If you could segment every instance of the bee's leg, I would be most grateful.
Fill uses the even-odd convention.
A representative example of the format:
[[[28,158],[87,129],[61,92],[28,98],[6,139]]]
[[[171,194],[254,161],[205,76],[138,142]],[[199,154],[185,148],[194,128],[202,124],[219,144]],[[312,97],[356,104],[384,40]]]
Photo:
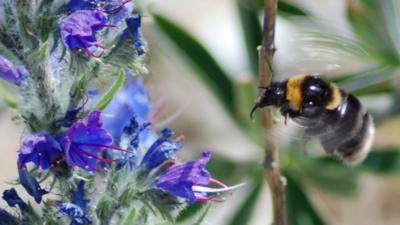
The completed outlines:
[[[296,112],[290,107],[289,103],[285,103],[280,107],[280,111],[281,115],[285,118],[285,126],[287,122],[287,117],[289,116],[291,118],[296,118],[294,117],[298,116],[298,112]]]

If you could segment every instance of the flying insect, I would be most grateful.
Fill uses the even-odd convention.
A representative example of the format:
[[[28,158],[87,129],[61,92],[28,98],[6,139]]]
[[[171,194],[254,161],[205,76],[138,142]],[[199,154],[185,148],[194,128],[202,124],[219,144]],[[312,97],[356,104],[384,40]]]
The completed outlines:
[[[282,116],[289,118],[304,128],[305,136],[318,138],[322,146],[326,152],[337,156],[347,164],[354,165],[359,163],[364,160],[370,151],[373,142],[375,130],[373,120],[371,116],[356,97],[348,93],[332,83],[327,82],[317,76],[311,75],[298,75],[281,82],[272,82],[268,87],[260,87],[264,90],[257,100],[250,114],[251,118],[256,109],[271,106],[278,107]]]

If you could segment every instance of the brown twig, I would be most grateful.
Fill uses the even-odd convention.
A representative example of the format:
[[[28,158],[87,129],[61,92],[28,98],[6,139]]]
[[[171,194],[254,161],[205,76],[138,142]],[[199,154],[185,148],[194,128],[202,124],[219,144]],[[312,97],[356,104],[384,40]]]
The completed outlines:
[[[266,172],[266,178],[269,184],[272,197],[273,211],[273,225],[287,225],[285,201],[284,183],[281,176],[279,162],[279,150],[273,136],[273,128],[274,124],[271,109],[267,108],[262,112],[261,116],[264,132],[266,144],[265,149],[265,156],[263,165]],[[275,22],[277,10],[277,0],[264,0],[264,18],[263,33],[262,46],[258,47],[259,63],[259,71],[260,75],[259,86],[264,87],[270,84],[272,77],[272,63],[275,50],[274,40],[275,32]]]

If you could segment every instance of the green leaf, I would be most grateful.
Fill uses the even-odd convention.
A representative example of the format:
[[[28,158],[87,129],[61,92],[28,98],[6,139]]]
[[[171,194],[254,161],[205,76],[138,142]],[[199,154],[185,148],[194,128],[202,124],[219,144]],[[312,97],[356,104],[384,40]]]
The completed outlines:
[[[360,73],[345,76],[337,82],[340,87],[349,92],[356,95],[371,95],[385,93],[390,93],[392,90],[392,81],[394,72],[394,68],[390,67],[385,67],[383,68],[374,68],[368,69]]]
[[[286,192],[287,210],[288,220],[290,225],[321,225],[325,224],[321,217],[315,210],[312,204],[307,196],[298,182],[294,177],[296,177],[294,174],[293,176],[289,173],[284,173],[287,181]]]
[[[119,89],[124,85],[125,79],[125,75],[123,70],[121,70],[119,74],[118,78],[115,82],[111,87],[107,93],[105,93],[98,103],[97,102],[96,108],[101,110],[105,108],[110,102]]]
[[[180,27],[161,15],[154,14],[154,19],[159,28],[180,51],[199,72],[199,77],[213,92],[230,112],[234,115],[235,109],[235,105],[234,85],[231,79],[211,55],[203,45],[192,36]]]
[[[18,108],[18,104],[16,100],[13,98],[11,96],[7,88],[3,83],[4,82],[0,82],[0,98],[2,98],[4,102],[7,106],[8,107],[12,109],[16,109]]]
[[[205,218],[208,212],[211,207],[211,204],[208,204],[208,205],[205,209],[201,215],[196,221],[196,222],[192,224],[194,225],[201,225]]]
[[[258,200],[258,197],[262,190],[264,182],[263,170],[259,170],[254,174],[253,183],[253,188],[251,191],[245,198],[241,204],[236,210],[234,214],[227,224],[230,225],[244,225],[249,224],[253,211]]]
[[[300,164],[302,169],[301,171],[302,177],[308,181],[313,185],[323,191],[331,192],[331,193],[347,197],[351,197],[357,194],[358,188],[358,171],[354,168],[348,167],[340,163],[330,163],[322,160],[314,159],[311,159],[304,161]]]
[[[392,40],[391,36],[389,33],[387,23],[384,19],[388,16],[385,11],[381,11],[383,3],[381,2],[390,2],[390,0],[385,1],[349,1],[348,8],[347,7],[348,19],[354,32],[362,43],[364,48],[371,52],[371,57],[374,59],[390,65],[395,65],[399,63],[399,55],[396,49],[396,43],[398,40]],[[393,18],[391,20],[396,20],[399,18]]]
[[[309,13],[289,2],[284,1],[280,0],[279,2],[278,0],[278,13],[283,14],[281,15],[296,16],[309,16]]]
[[[136,214],[136,210],[133,206],[128,212],[125,219],[124,220],[122,224],[123,225],[132,225],[135,219]]]
[[[362,163],[361,168],[367,171],[380,174],[389,175],[396,175],[396,176],[400,175],[400,149],[398,148],[390,148],[388,149],[382,149],[376,150],[371,152],[365,161]]]
[[[198,203],[191,204],[185,208],[185,209],[181,211],[176,219],[177,224],[178,223],[181,223],[191,218],[199,213],[200,210],[204,207],[204,203],[196,202]]]
[[[247,52],[248,56],[248,60],[252,70],[253,75],[256,77],[258,76],[258,57],[257,46],[261,45],[262,39],[262,27],[258,15],[258,10],[253,7],[250,7],[241,0],[236,0],[241,23],[241,25],[246,45]]]

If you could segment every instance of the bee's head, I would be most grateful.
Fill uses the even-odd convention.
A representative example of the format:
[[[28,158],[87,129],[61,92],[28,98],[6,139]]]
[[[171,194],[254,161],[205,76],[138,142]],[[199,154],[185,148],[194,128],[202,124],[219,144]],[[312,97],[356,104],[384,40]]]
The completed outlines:
[[[252,118],[253,114],[257,108],[261,108],[269,106],[275,106],[280,107],[286,100],[286,82],[272,82],[270,86],[266,87],[259,87],[264,90],[262,94],[258,97],[254,106],[252,110],[251,109],[250,117]]]

